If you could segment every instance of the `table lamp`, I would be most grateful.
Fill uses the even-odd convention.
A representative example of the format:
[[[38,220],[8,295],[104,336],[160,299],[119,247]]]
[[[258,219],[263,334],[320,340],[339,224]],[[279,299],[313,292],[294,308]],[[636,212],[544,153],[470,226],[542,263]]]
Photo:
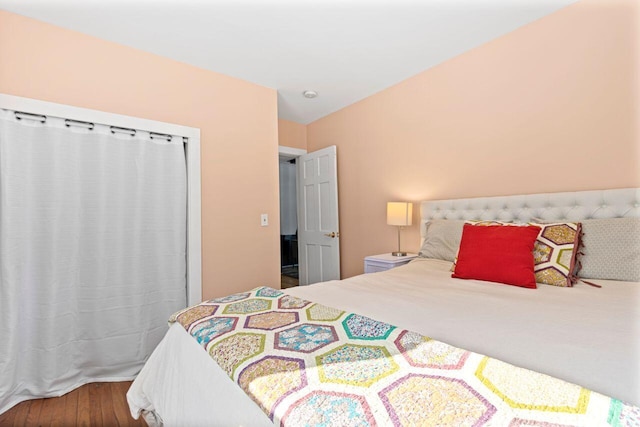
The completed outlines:
[[[410,202],[387,202],[387,224],[397,226],[398,228],[398,252],[392,252],[392,256],[406,256],[407,252],[401,252],[400,245],[400,234],[402,226],[408,226],[412,225],[412,210],[413,204]]]

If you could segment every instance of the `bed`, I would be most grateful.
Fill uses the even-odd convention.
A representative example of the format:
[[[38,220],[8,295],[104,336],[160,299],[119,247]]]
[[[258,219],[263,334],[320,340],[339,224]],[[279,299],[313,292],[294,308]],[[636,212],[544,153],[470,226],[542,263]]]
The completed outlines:
[[[640,264],[640,226],[640,189],[626,189],[422,202],[421,211],[422,257],[396,269],[282,291],[263,289],[210,302],[222,311],[246,297],[276,298],[281,312],[296,308],[298,317],[309,316],[310,307],[325,307],[344,313],[335,320],[345,326],[348,321],[369,318],[395,329],[386,336],[409,349],[406,338],[423,336],[431,338],[441,353],[446,349],[447,370],[468,369],[473,380],[495,390],[485,397],[485,407],[507,406],[507,413],[484,410],[483,415],[465,422],[469,425],[580,425],[588,424],[635,425],[640,419],[640,280],[619,280],[637,275]],[[229,377],[257,366],[256,359],[239,360],[230,371],[223,360],[214,361],[192,332],[202,319],[174,322],[130,388],[127,397],[133,417],[144,416],[150,425],[207,425],[268,426],[275,422],[287,425],[301,424],[294,411],[279,408],[289,401],[313,403],[298,387],[262,409]],[[535,290],[478,280],[451,279],[452,261],[438,255],[440,236],[431,234],[434,223],[447,228],[455,221],[470,219],[526,222],[583,221],[585,238],[583,270],[600,289],[580,281],[571,288],[541,285]],[[486,373],[491,365],[506,364],[506,373],[522,379],[520,386],[530,380],[529,393],[541,382],[552,381],[552,389],[577,385],[578,400],[589,400],[584,390],[592,390],[588,410],[559,410],[551,404],[532,406],[520,404],[529,397],[515,398]],[[406,353],[397,356],[398,372],[382,373],[379,383],[358,387],[350,383],[331,395],[344,407],[346,391],[374,388],[391,415],[387,418],[372,409],[367,416],[379,424],[410,424],[393,410],[396,390],[410,379],[443,380],[423,365],[399,383],[403,365],[416,365]],[[283,343],[283,332],[292,330],[292,322],[273,327],[280,341],[267,337],[265,347],[275,347],[281,354],[296,355]],[[440,417],[442,424],[458,424],[459,407],[440,408],[452,418]],[[327,354],[346,345],[331,339],[313,354]],[[594,246],[602,239],[617,240],[606,243],[604,256],[589,251],[589,238]],[[627,218],[626,229],[608,225],[611,218]],[[319,383],[313,372],[307,374],[305,388]],[[238,323],[248,324],[256,312],[242,314]],[[350,348],[361,349],[373,343],[364,339]],[[418,418],[426,423],[430,414],[417,410]],[[595,277],[600,274],[618,278],[614,281]],[[463,383],[457,379],[443,383],[459,386]],[[355,337],[340,331],[340,340]]]

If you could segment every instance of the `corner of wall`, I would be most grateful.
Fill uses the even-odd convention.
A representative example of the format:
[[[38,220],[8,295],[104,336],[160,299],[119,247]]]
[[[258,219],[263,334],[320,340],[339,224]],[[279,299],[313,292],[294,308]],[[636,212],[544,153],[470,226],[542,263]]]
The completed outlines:
[[[282,146],[300,149],[307,150],[307,126],[302,124],[283,119],[278,119],[278,137],[279,145]]]

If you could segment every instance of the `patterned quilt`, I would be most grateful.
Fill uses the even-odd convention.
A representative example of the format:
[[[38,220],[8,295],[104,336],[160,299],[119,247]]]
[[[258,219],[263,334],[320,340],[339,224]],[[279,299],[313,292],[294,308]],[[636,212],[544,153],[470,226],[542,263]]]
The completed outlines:
[[[260,407],[276,425],[291,426],[509,426],[640,426],[640,409],[575,385],[468,351],[362,316],[303,300],[268,287],[261,287],[250,291],[208,301],[173,314],[169,322],[179,322],[203,347],[218,364]]]

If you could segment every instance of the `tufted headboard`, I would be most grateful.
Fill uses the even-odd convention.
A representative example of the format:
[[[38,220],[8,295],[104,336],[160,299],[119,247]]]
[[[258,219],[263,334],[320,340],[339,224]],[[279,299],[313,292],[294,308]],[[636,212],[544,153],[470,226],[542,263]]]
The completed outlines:
[[[425,201],[421,202],[421,239],[425,238],[425,223],[432,219],[473,219],[527,222],[535,218],[546,221],[577,221],[594,218],[640,217],[640,188],[620,189],[554,193],[460,199]]]

